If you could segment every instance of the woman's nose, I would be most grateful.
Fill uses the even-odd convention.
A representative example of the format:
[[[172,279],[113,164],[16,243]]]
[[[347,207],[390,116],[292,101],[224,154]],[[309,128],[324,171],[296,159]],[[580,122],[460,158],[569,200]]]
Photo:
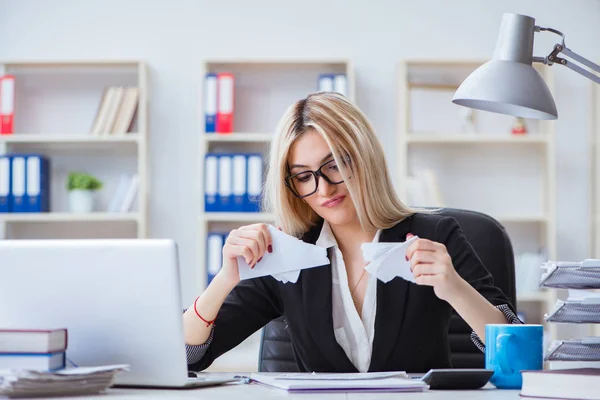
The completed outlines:
[[[320,196],[327,197],[331,195],[335,190],[334,185],[330,183],[325,179],[323,177],[319,177],[318,187],[318,191]]]

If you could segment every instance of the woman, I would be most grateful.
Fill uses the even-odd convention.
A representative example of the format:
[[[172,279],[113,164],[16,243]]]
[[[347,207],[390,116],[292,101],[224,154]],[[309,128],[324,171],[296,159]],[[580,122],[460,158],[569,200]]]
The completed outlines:
[[[214,359],[234,347],[271,320],[285,314],[299,371],[341,372],[401,370],[415,372],[451,367],[447,334],[452,308],[472,327],[476,344],[483,349],[485,324],[518,322],[506,297],[497,287],[453,218],[411,209],[400,202],[389,179],[382,148],[370,123],[360,110],[339,94],[321,92],[313,94],[289,107],[282,118],[271,148],[265,196],[267,209],[277,215],[277,223],[284,232],[328,249],[330,265],[303,270],[297,282],[284,284],[269,276],[240,282],[236,257],[241,256],[253,268],[265,253],[275,251],[266,224],[244,226],[231,232],[223,248],[223,266],[206,290],[184,314],[184,329],[190,370],[202,370],[209,366]],[[397,277],[385,284],[366,271],[360,245],[365,242],[402,242],[414,235],[419,236],[406,251],[416,284]]]

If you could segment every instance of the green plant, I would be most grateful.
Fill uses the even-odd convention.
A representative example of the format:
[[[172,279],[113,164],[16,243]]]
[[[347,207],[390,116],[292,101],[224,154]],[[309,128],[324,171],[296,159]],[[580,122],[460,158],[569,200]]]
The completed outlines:
[[[67,188],[69,191],[74,190],[97,190],[102,188],[103,184],[100,180],[86,173],[73,172],[69,174],[67,182]]]

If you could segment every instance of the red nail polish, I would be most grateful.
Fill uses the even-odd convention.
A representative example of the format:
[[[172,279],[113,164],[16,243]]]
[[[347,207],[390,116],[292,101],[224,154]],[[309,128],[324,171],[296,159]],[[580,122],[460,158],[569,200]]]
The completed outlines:
[[[273,252],[272,245],[268,245],[268,252],[271,253]]]
[[[257,262],[257,263],[261,261],[263,258],[264,257],[262,257],[258,259]]]
[[[256,264],[252,264],[250,267],[252,270],[254,268]]]
[[[405,257],[406,261],[409,261],[409,259],[407,255]]]

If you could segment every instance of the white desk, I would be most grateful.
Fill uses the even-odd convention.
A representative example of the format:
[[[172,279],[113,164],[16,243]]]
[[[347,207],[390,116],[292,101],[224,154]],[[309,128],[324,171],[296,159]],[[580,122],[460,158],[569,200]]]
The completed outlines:
[[[483,389],[470,391],[430,391],[422,393],[342,393],[299,393],[290,394],[283,390],[266,387],[252,382],[252,384],[231,384],[214,387],[176,390],[136,389],[109,389],[102,399],[109,400],[130,400],[135,398],[154,399],[183,399],[222,400],[227,399],[246,400],[263,400],[284,398],[296,400],[318,400],[324,398],[331,400],[366,399],[425,400],[458,399],[465,400],[501,400],[520,399],[518,390],[497,390],[490,386]],[[60,399],[68,399],[67,396]]]

